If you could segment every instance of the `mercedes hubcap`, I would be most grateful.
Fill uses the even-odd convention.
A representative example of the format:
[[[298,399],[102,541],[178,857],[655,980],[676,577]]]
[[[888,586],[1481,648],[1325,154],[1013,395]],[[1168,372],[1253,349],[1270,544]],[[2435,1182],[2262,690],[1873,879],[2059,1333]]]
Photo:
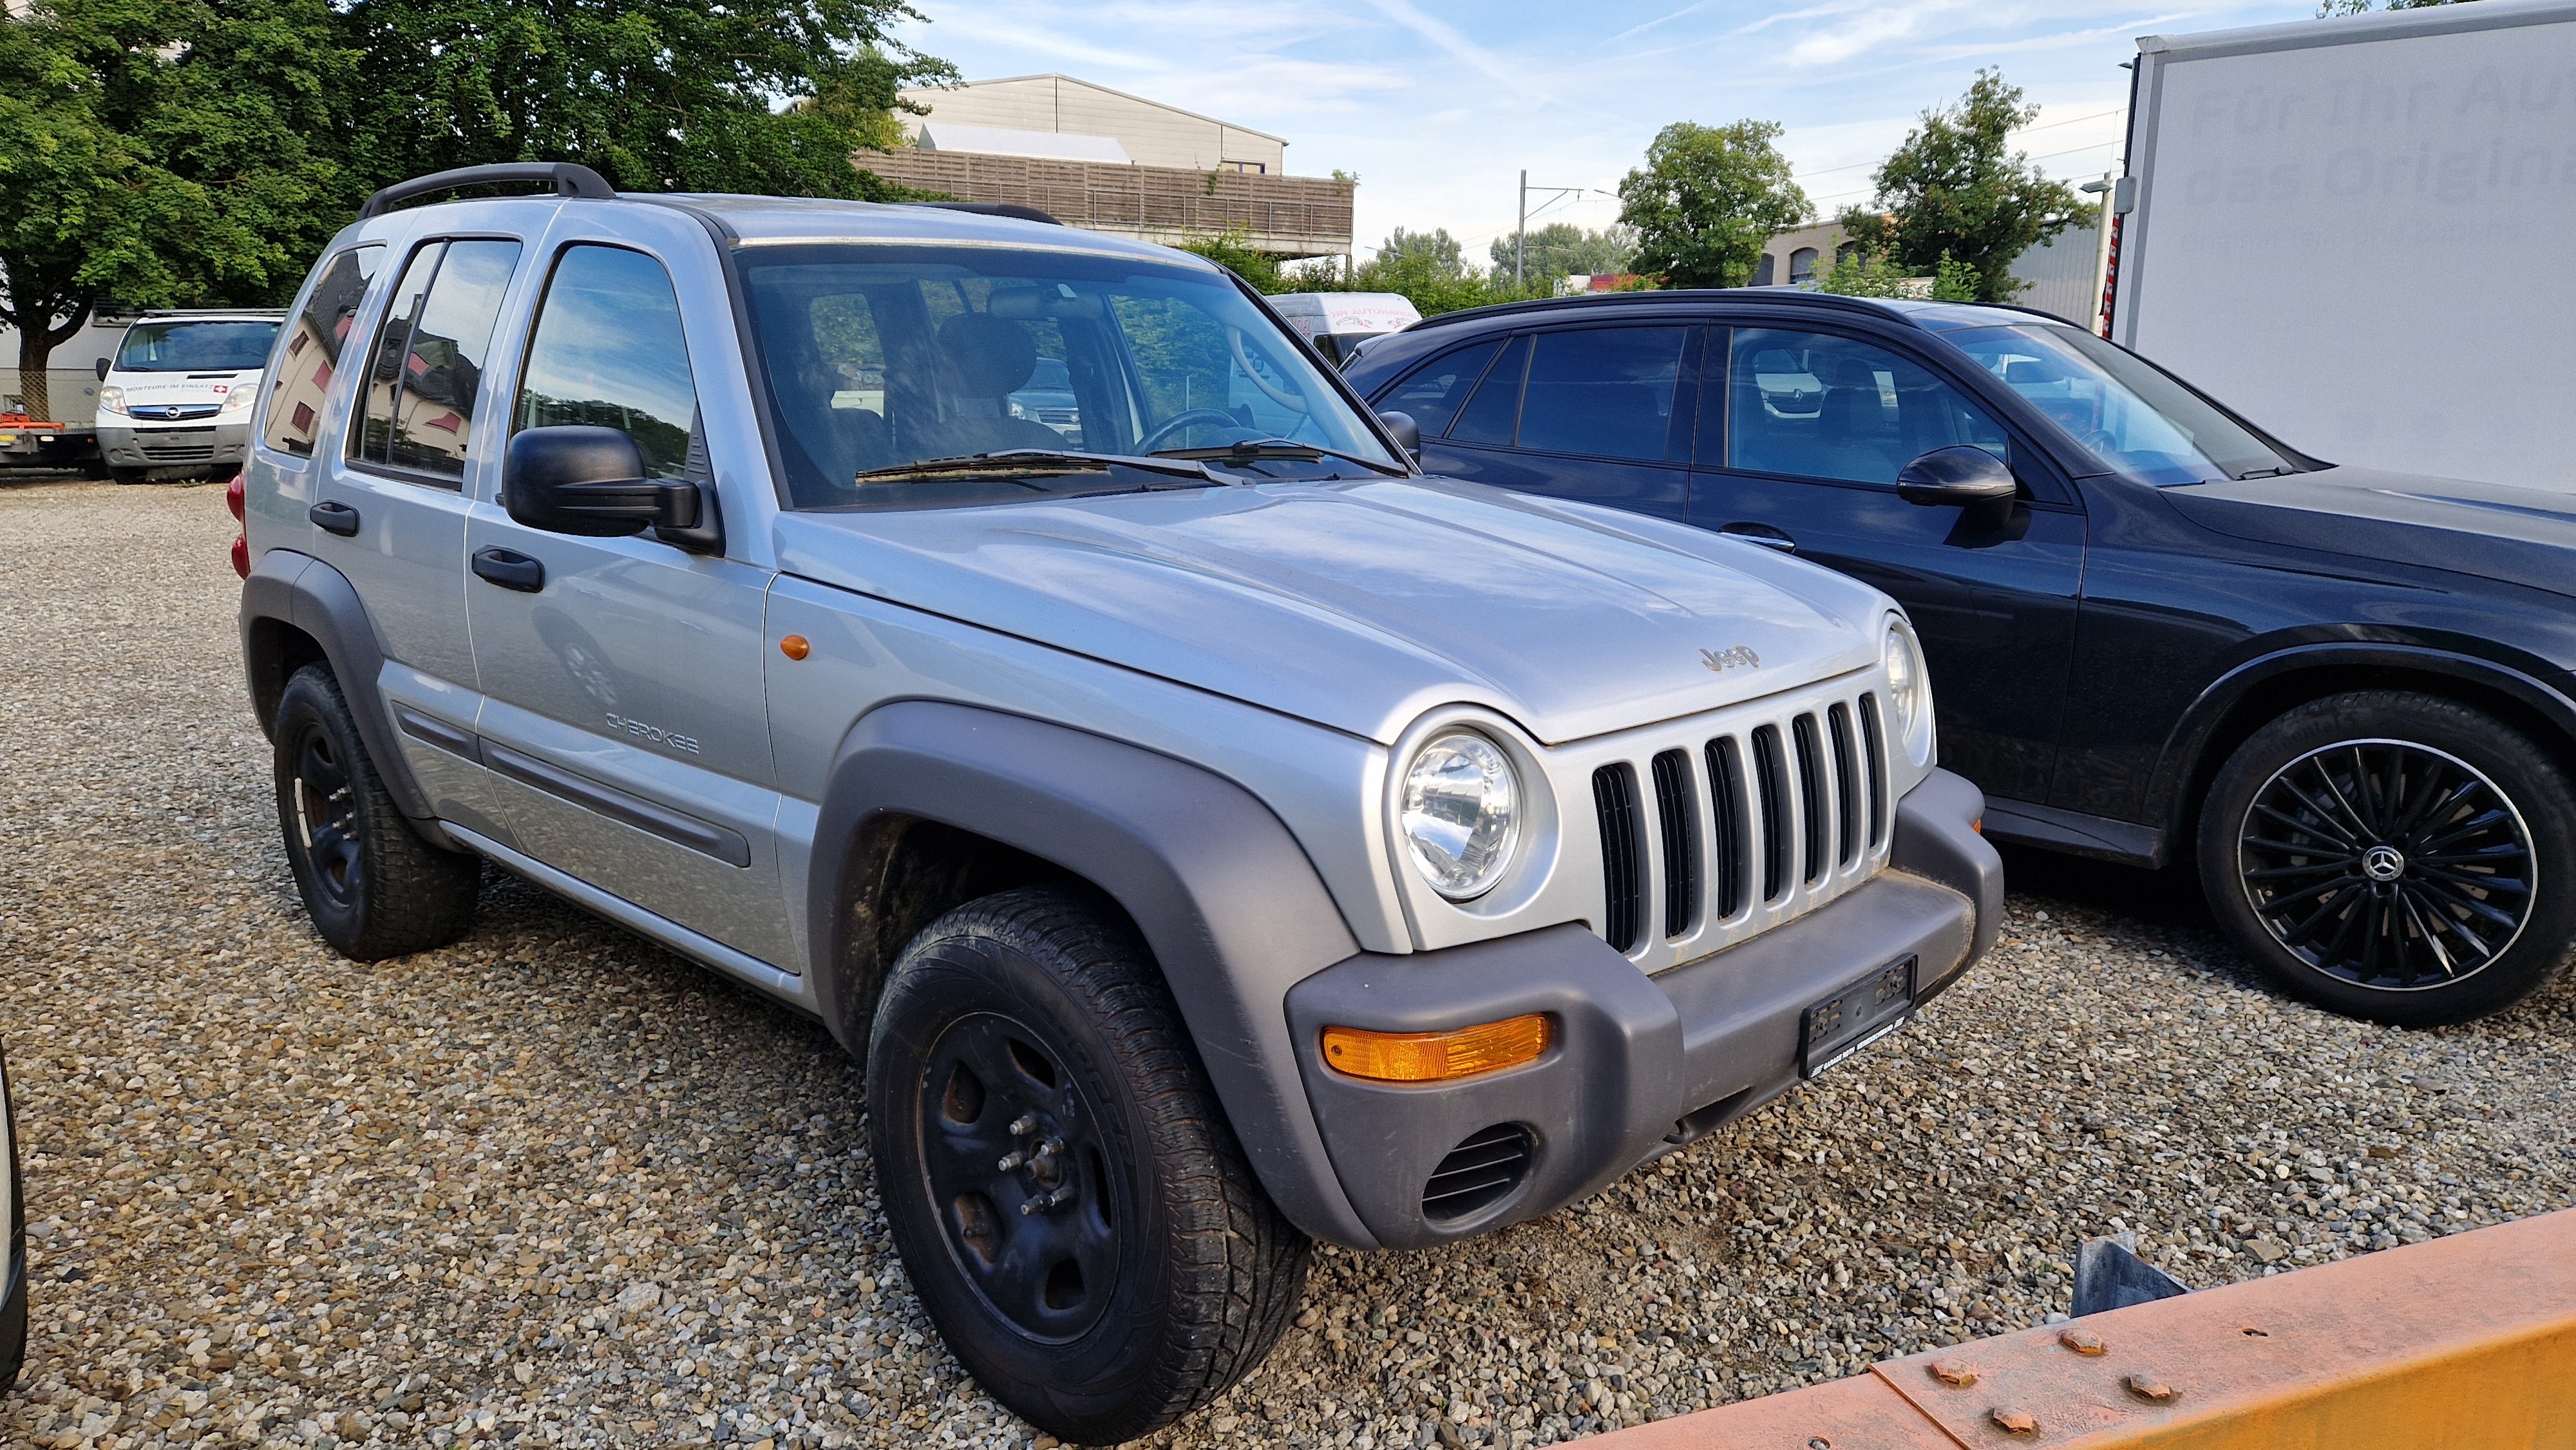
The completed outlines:
[[[1118,1275],[1112,1180],[1096,1113],[1056,1056],[1027,1028],[996,1013],[964,1017],[944,1031],[929,1057],[921,1099],[924,1186],[944,1224],[952,1253],[969,1281],[996,1312],[1033,1338],[1063,1342],[1091,1327],[1106,1307]]]
[[[2239,832],[2240,873],[2250,905],[2275,940],[2310,967],[2353,986],[2402,991],[2445,986],[2487,967],[2513,944],[2531,915],[2536,874],[2530,831],[2514,803],[2488,778],[2458,758],[2416,743],[2358,739],[2320,748],[2285,765],[2257,792]]]

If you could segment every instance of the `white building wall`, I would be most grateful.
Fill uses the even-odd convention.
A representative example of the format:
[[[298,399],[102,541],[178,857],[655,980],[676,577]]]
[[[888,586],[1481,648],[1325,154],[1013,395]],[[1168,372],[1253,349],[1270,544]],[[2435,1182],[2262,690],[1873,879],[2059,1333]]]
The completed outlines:
[[[927,88],[903,92],[903,99],[926,108],[931,118],[974,126],[1105,136],[1117,139],[1135,164],[1207,171],[1229,163],[1252,163],[1269,175],[1285,172],[1285,140],[1058,74],[970,83],[953,89]],[[911,130],[917,137],[923,117],[912,117]]]

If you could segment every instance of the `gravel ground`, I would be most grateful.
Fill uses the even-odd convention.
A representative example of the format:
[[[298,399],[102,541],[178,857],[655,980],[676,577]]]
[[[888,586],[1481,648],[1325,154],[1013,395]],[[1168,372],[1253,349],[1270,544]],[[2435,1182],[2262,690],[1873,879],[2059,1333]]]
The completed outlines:
[[[966,1382],[909,1294],[876,1212],[857,1072],[816,1025],[494,872],[476,933],[454,949],[366,968],[333,958],[305,930],[276,841],[261,740],[243,705],[219,491],[69,484],[0,489],[0,680],[0,1017],[19,1094],[37,1318],[27,1378],[0,1406],[0,1440],[38,1446],[536,1443],[1045,1446]],[[2030,1323],[2064,1307],[2079,1238],[2125,1227],[2185,1282],[2208,1285],[2568,1205],[2576,1183],[2569,1103],[2576,989],[2469,1028],[2402,1034],[2285,1003],[2249,980],[2170,880],[2029,859],[2000,952],[1915,1025],[1820,1083],[1569,1211],[1442,1252],[1317,1258],[1305,1313],[1264,1369],[1159,1444],[1536,1444],[1845,1374],[1877,1358]]]

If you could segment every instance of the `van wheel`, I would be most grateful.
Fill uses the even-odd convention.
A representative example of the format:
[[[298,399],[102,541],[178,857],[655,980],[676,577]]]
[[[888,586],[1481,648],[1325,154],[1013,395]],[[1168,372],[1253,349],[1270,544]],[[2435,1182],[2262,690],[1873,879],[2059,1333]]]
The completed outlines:
[[[2338,1012],[2413,1027],[2458,1022],[2491,1013],[2533,992],[2559,967],[2576,932],[2576,806],[2566,774],[2530,739],[2494,716],[2437,696],[2363,690],[2295,708],[2254,733],[2221,768],[2205,803],[2198,842],[2202,881],[2214,914],[2258,966],[2288,990]]]
[[[333,676],[319,664],[299,669],[283,691],[274,729],[273,775],[285,849],[303,903],[320,936],[342,955],[369,962],[431,949],[456,941],[471,925],[480,876],[479,858],[431,846],[407,825],[363,747],[353,717]]]
[[[1216,1103],[1165,983],[1124,918],[1083,892],[1046,886],[996,894],[950,912],[917,935],[888,974],[868,1042],[867,1095],[880,1192],[909,1276],[950,1348],[996,1399],[1032,1424],[1073,1443],[1110,1444],[1140,1437],[1214,1398],[1259,1363],[1281,1334],[1302,1293],[1309,1242],[1279,1215],[1251,1172]]]

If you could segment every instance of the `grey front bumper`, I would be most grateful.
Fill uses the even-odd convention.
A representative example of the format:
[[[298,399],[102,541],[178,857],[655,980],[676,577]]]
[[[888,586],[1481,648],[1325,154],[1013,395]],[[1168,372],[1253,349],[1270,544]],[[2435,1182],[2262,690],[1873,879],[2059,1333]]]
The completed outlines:
[[[1361,1219],[1384,1247],[1424,1247],[1527,1220],[1597,1191],[1649,1157],[1748,1113],[1797,1083],[1800,1018],[1805,1008],[1911,955],[1917,959],[1916,1003],[1938,995],[1993,943],[2003,901],[2001,860],[1976,832],[1983,796],[1962,778],[1939,771],[1900,801],[1892,869],[1803,918],[1712,956],[1648,978],[1586,928],[1571,924],[1486,943],[1405,956],[1360,954],[1299,982],[1286,999],[1304,1085],[1339,1181]],[[1323,1065],[1320,1033],[1334,1025],[1397,1033],[1447,1030],[1533,1013],[1550,1018],[1549,1050],[1531,1064],[1443,1084],[1403,1085],[1361,1080]],[[1449,1154],[1473,1136],[1517,1124],[1533,1143],[1514,1187],[1499,1199],[1453,1220],[1425,1217],[1424,1187]]]
[[[140,468],[240,465],[246,457],[249,431],[248,418],[225,421],[208,420],[169,424],[109,423],[103,413],[96,429],[101,454],[110,466]]]

